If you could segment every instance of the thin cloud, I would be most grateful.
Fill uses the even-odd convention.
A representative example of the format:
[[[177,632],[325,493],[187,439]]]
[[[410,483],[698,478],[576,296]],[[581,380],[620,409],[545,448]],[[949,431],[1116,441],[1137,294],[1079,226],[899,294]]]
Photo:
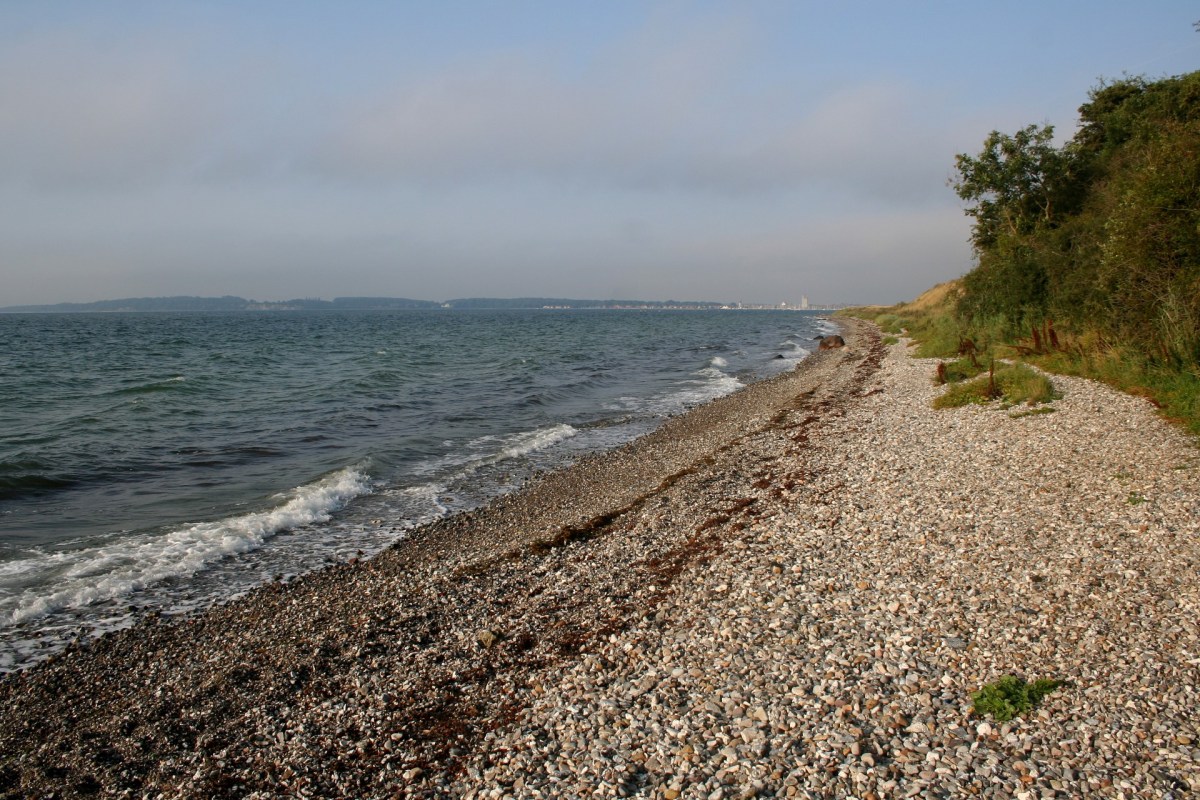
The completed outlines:
[[[659,14],[627,37],[604,44],[585,62],[569,63],[554,51],[497,51],[413,73],[358,78],[334,98],[308,87],[305,68],[274,64],[267,68],[234,51],[224,67],[201,66],[189,55],[215,43],[132,41],[119,48],[76,36],[48,35],[7,50],[0,58],[0,148],[6,163],[0,178],[39,188],[203,182],[234,185],[248,181],[335,181],[369,190],[380,185],[411,184],[447,189],[526,179],[561,186],[744,195],[835,190],[885,200],[940,197],[955,148],[928,108],[937,100],[901,83],[868,82],[836,86],[814,76],[807,86],[788,86],[782,76],[761,76],[752,71],[759,42],[755,28],[740,17],[709,17],[680,27],[679,21]]]
[[[718,29],[701,25],[675,34],[670,41],[656,41],[648,31],[610,46],[580,69],[573,69],[553,53],[498,53],[417,75],[398,76],[385,90],[349,102],[312,160],[314,167],[334,177],[469,183],[515,174],[565,178],[608,175],[619,180],[681,150],[685,154],[697,148],[692,140],[708,136],[714,116],[722,114],[711,101],[721,95],[744,45],[745,33],[736,28]]]
[[[405,181],[444,186],[528,177],[548,181],[580,182],[644,190],[668,189],[737,194],[797,190],[814,183],[839,185],[882,197],[911,194],[915,180],[943,193],[943,170],[955,150],[927,111],[935,99],[901,84],[873,82],[818,90],[812,85],[789,92],[778,86],[745,88],[759,77],[750,73],[756,41],[742,28],[696,27],[675,36],[642,32],[635,43],[616,42],[584,69],[576,70],[526,54],[499,54],[419,75],[398,77],[386,90],[354,100],[339,114],[307,166],[325,177],[354,181]]]
[[[43,36],[6,49],[0,57],[0,152],[3,163],[0,180],[20,180],[34,187],[127,184],[160,179],[162,175],[186,169],[199,160],[228,117],[213,86],[197,81],[177,52],[165,46],[136,43],[131,47],[119,47],[66,34]]]

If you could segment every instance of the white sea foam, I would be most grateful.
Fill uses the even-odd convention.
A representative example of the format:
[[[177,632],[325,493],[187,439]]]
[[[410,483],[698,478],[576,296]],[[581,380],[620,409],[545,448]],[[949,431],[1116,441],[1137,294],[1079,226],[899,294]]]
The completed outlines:
[[[782,355],[789,360],[799,361],[811,354],[811,350],[805,348],[799,342],[789,338],[781,343]]]
[[[499,451],[500,459],[514,458],[545,449],[574,436],[579,432],[571,425],[559,424],[551,427],[512,435],[508,437],[504,447]]]
[[[305,525],[327,521],[333,512],[352,499],[371,491],[367,477],[357,469],[346,468],[280,497],[281,504],[271,510],[184,526],[163,535],[150,535],[75,551],[62,551],[19,560],[18,586],[15,580],[0,582],[0,618],[16,623],[27,621],[57,610],[81,608],[95,602],[120,598],[168,579],[191,576],[223,557],[257,550],[273,535]],[[5,579],[14,574],[6,568]],[[41,588],[21,589],[21,585]]]
[[[457,450],[439,458],[428,461],[415,467],[414,472],[425,475],[438,476],[449,482],[461,480],[477,473],[480,469],[546,449],[577,435],[579,431],[569,424],[559,424],[554,426],[500,436],[488,435],[473,440]]]
[[[389,505],[388,509],[404,521],[404,529],[411,529],[433,521],[446,515],[450,508],[442,502],[442,498],[450,489],[443,483],[431,482],[392,490],[385,493],[387,497],[397,498],[398,506]]]
[[[630,412],[642,412],[654,414],[673,414],[687,407],[712,400],[743,388],[745,384],[739,379],[722,371],[714,366],[707,366],[693,373],[694,377],[669,392],[650,396],[622,396],[604,404],[604,408],[609,411]]]
[[[741,380],[712,367],[699,370],[699,374],[703,379],[702,386],[698,393],[705,395],[709,399],[731,393],[744,386]]]
[[[710,362],[710,366],[716,368],[724,368],[728,366],[727,360],[719,356],[714,356]]]

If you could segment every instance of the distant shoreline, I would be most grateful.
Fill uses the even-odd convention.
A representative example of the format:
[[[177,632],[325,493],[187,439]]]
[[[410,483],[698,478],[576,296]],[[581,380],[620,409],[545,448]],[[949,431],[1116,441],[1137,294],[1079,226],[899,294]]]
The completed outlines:
[[[31,304],[0,307],[0,314],[37,313],[97,313],[229,312],[330,310],[337,311],[437,310],[775,310],[832,311],[848,306],[844,304],[826,305],[811,305],[807,303],[754,304],[718,301],[640,300],[596,300],[541,297],[503,298],[462,298],[443,301],[432,301],[387,297],[347,297],[328,300],[309,298],[278,301],[262,301],[232,296],[213,297],[174,296],[176,297],[126,298],[83,303]]]
[[[443,301],[431,301],[389,297],[345,297],[328,300],[310,298],[275,301],[262,301],[233,296],[212,297],[175,296],[171,297],[127,298],[80,303],[31,304],[0,307],[0,314],[43,313],[135,313],[202,312],[305,311],[323,310],[344,311],[432,310],[764,310],[833,311],[850,306],[846,304],[811,305],[805,301],[798,303],[760,304],[717,301],[641,300],[597,300],[542,297],[500,298],[461,298]]]

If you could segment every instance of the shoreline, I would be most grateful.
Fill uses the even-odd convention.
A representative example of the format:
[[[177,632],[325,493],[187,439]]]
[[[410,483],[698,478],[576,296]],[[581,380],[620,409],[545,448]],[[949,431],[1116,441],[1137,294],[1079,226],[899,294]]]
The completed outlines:
[[[62,796],[276,797],[909,796],[923,792],[1000,797],[1200,791],[1200,737],[1194,716],[1200,672],[1196,457],[1194,444],[1153,416],[1148,404],[1080,379],[1056,378],[1065,394],[1054,413],[1016,419],[991,407],[932,411],[931,367],[881,343],[872,325],[845,319],[847,350],[814,354],[796,370],[689,411],[634,442],[542,478],[486,507],[435,523],[373,559],[274,584],[180,623],[145,623],[0,681],[0,797],[56,791]],[[970,716],[970,691],[1008,673],[1069,680],[1035,712],[1003,725]]]
[[[794,371],[767,379],[667,420],[658,429],[612,451],[588,455],[480,508],[423,526],[370,560],[330,567],[283,584],[268,584],[225,604],[179,620],[147,620],[0,679],[0,752],[15,754],[0,761],[0,790],[4,797],[53,788],[71,795],[165,792],[198,797],[245,793],[231,788],[232,757],[216,766],[212,754],[254,735],[245,730],[245,714],[270,713],[337,696],[363,672],[377,678],[387,664],[388,686],[377,689],[386,712],[386,769],[408,771],[440,764],[452,773],[461,757],[450,752],[487,731],[509,706],[475,702],[483,691],[520,691],[524,673],[569,658],[632,611],[634,552],[612,554],[613,575],[594,585],[575,585],[572,598],[546,601],[565,585],[557,574],[564,554],[590,549],[588,542],[675,484],[703,473],[723,447],[779,414],[802,393],[822,393],[854,376],[842,363],[866,357],[846,350],[814,353]],[[653,561],[664,586],[710,545],[660,552],[648,541],[635,550],[642,562]],[[532,608],[504,608],[521,593],[535,598]],[[495,628],[496,646],[484,649],[478,634]],[[318,796],[367,791],[321,786]],[[611,598],[626,597],[620,609]]]

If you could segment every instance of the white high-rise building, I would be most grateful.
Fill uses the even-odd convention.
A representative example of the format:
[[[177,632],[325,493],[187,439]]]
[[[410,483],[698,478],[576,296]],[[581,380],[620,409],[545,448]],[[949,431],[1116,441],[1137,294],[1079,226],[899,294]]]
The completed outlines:
[[[809,309],[809,300],[807,296],[802,295],[801,300],[800,307],[803,311]]]

